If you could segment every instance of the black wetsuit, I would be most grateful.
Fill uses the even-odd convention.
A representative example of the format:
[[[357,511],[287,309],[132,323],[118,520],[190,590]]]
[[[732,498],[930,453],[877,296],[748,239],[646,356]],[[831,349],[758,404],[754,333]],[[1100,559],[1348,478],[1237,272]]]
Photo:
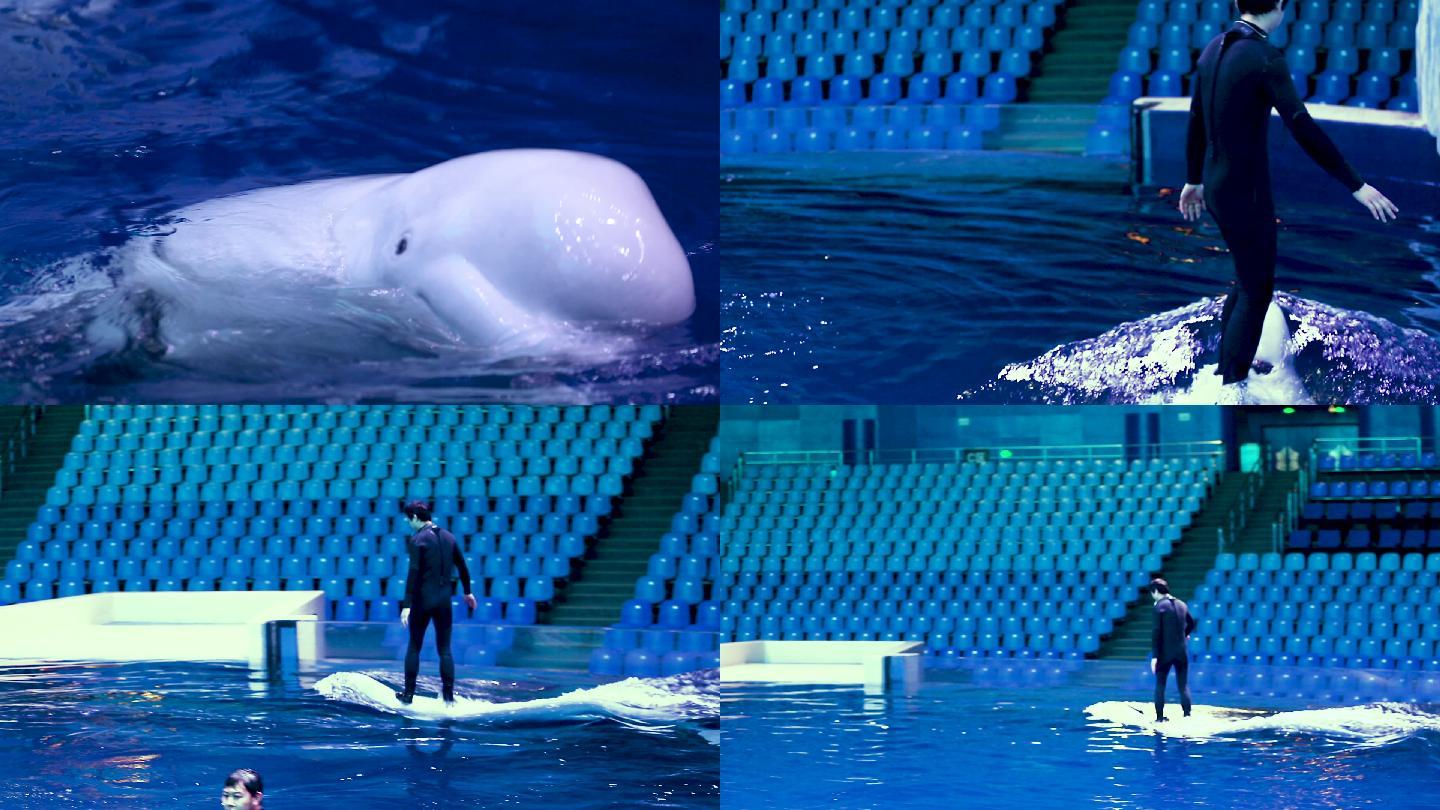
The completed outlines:
[[[409,626],[409,644],[405,661],[405,700],[413,695],[418,674],[420,653],[427,627],[433,622],[440,665],[444,700],[453,700],[455,669],[450,646],[452,622],[451,598],[455,582],[453,571],[457,569],[466,594],[471,593],[471,579],[464,557],[454,536],[430,523],[415,533],[408,542],[409,564],[406,592],[402,607],[410,609]]]
[[[1353,192],[1365,184],[1307,112],[1297,94],[1282,52],[1268,42],[1263,31],[1239,20],[1230,29],[1213,39],[1199,55],[1187,139],[1187,183],[1204,185],[1204,201],[1217,222],[1236,266],[1236,284],[1223,305],[1222,334],[1217,371],[1228,385],[1247,377],[1260,339],[1264,318],[1273,294],[1277,232],[1268,165],[1269,110],[1276,109],[1293,136],[1315,162]]]
[[[1152,634],[1152,656],[1155,660],[1156,689],[1155,694],[1155,706],[1157,719],[1163,718],[1165,688],[1170,670],[1174,669],[1184,715],[1189,716],[1192,703],[1187,681],[1189,656],[1186,642],[1196,625],[1184,602],[1172,596],[1165,596],[1156,602],[1154,612],[1154,626]]]

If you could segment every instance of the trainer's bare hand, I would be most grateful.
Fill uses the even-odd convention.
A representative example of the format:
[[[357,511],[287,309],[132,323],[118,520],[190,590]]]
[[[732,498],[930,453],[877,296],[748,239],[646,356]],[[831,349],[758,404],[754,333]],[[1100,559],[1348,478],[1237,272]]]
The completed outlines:
[[[471,611],[475,610],[477,606],[477,602],[476,597],[472,594],[468,593],[463,597],[467,606]]]
[[[1152,658],[1150,661],[1150,671],[1154,674],[1156,670],[1157,666],[1157,659]]]
[[[410,608],[406,608],[401,610],[400,619],[403,628],[408,629],[408,622],[410,614]]]
[[[1375,188],[1367,183],[1353,193],[1353,197],[1370,211],[1373,217],[1379,221],[1384,222],[1398,218],[1398,207]]]
[[[1178,207],[1184,218],[1188,221],[1195,221],[1199,219],[1205,210],[1204,196],[1204,185],[1195,185],[1187,183],[1183,188],[1180,195]]]

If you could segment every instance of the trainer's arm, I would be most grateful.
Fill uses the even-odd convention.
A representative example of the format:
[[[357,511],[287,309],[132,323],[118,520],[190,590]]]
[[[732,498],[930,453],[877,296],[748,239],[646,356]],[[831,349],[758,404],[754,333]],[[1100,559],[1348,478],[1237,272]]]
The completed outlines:
[[[1318,165],[1353,193],[1366,184],[1345,159],[1333,142],[1312,118],[1297,93],[1283,56],[1277,53],[1266,65],[1265,76],[1272,98],[1272,103],[1295,140]]]
[[[1189,610],[1187,605],[1185,628],[1185,637],[1188,638],[1194,631],[1197,626],[1197,622]]]
[[[419,601],[420,588],[423,568],[422,559],[425,552],[425,546],[421,544],[414,544],[411,549],[405,594],[401,606],[403,610],[411,608]]]
[[[463,587],[463,593],[468,596],[472,594],[472,580],[462,551],[458,542],[453,545],[453,553],[454,563],[458,571],[459,577]]]
[[[1204,176],[1204,161],[1207,145],[1206,123],[1203,114],[1201,83],[1197,75],[1194,81],[1195,87],[1192,96],[1187,134],[1186,148],[1187,168],[1186,182],[1191,185],[1202,185]]]
[[[1163,641],[1163,613],[1158,604],[1154,608],[1153,614],[1154,620],[1152,635],[1152,660],[1158,660]]]

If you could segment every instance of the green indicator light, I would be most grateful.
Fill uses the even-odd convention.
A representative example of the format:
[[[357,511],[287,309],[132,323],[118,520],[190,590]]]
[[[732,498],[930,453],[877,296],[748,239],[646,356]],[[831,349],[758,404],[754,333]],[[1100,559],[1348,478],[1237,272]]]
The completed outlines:
[[[1292,414],[1296,412],[1296,409],[1293,407],[1283,407],[1283,413],[1288,414]]]
[[[1013,452],[1007,449],[1003,449],[999,451],[1000,458],[1009,458],[1013,457]]]

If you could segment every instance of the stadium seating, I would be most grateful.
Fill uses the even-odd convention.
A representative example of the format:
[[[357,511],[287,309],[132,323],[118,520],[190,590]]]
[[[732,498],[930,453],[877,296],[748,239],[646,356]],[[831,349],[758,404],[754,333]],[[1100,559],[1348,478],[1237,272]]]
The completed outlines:
[[[403,499],[432,499],[438,521],[463,541],[479,604],[473,615],[461,606],[459,621],[532,624],[600,530],[661,414],[658,407],[401,406],[344,408],[317,406],[93,406],[46,500],[0,583],[0,604],[93,592],[151,590],[324,590],[333,620],[374,620],[395,617],[404,590],[407,528],[398,510]]]
[[[1440,470],[1434,453],[1365,453],[1340,456],[1323,455],[1316,460],[1317,477],[1310,485],[1297,527],[1286,537],[1288,551],[1440,551]]]
[[[1000,2],[859,2],[840,0],[735,0],[725,3],[720,20],[722,149],[728,153],[889,149],[980,149],[983,132],[998,125],[998,117],[982,106],[1014,102],[1056,23],[1063,0],[1004,0]]]
[[[801,465],[749,466],[721,521],[727,538],[722,561],[723,637],[727,639],[851,639],[924,641],[932,654],[952,658],[960,654],[1080,656],[1094,652],[1151,571],[1156,571],[1207,493],[1216,473],[1214,459],[1126,461],[1116,459],[817,467]]]
[[[714,659],[720,623],[720,606],[711,593],[716,576],[720,543],[718,509],[719,494],[717,440],[713,440],[672,522],[671,531],[661,536],[657,553],[650,557],[648,572],[636,582],[635,598],[624,603],[619,623],[607,629],[603,645],[592,653],[591,670],[599,674],[641,676],[669,675],[705,666],[719,666]]]
[[[1191,603],[1199,624],[1191,643],[1192,652],[1203,661],[1345,667],[1440,670],[1440,553],[1342,552],[1331,554],[1222,554]]]
[[[1298,17],[1291,12],[1280,28],[1270,34],[1270,42],[1285,51],[1300,96],[1312,102],[1415,111],[1417,105],[1413,79],[1415,35],[1420,0],[1323,0],[1298,3]],[[1194,64],[1204,46],[1234,20],[1233,6],[1223,0],[1169,0],[1142,0],[1122,53],[1107,102],[1127,103],[1140,95],[1188,95],[1192,89]]]
[[[1415,66],[1415,31],[1420,0],[1310,0],[1301,3],[1269,37],[1269,42],[1284,51],[1299,97],[1311,102],[1418,112]],[[1127,107],[1138,96],[1187,96],[1193,91],[1194,67],[1204,46],[1235,20],[1233,5],[1226,0],[1141,0],[1103,105]],[[1088,152],[1116,155],[1128,150],[1128,119],[1098,121],[1090,130]]]

